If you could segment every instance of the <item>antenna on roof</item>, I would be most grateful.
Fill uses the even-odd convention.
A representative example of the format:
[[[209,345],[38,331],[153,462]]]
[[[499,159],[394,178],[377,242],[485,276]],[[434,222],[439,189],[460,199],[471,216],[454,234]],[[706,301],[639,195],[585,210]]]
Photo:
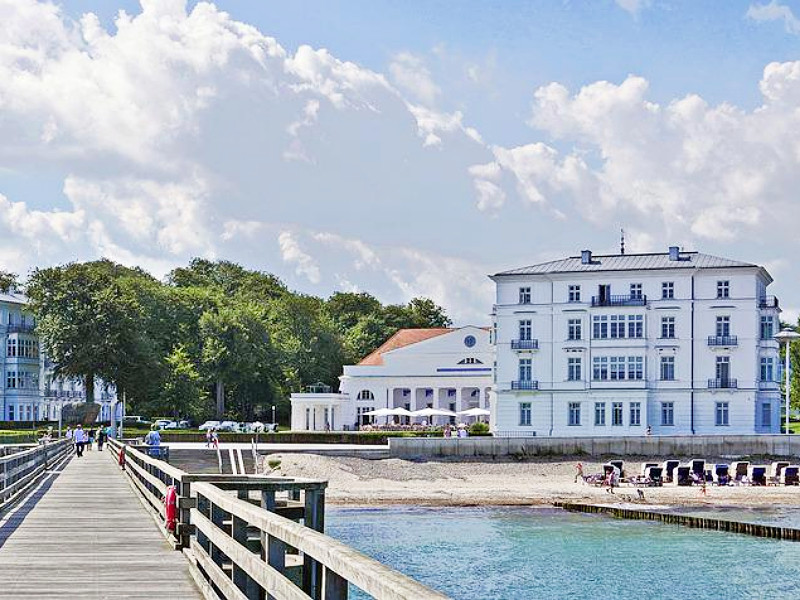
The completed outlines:
[[[620,239],[620,254],[623,255],[625,254],[625,233],[623,228],[621,228],[620,231],[621,236]]]

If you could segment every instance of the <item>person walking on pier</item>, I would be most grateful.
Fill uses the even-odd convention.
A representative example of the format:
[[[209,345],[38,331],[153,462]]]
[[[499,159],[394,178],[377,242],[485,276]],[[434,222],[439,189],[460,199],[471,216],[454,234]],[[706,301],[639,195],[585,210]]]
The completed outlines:
[[[103,446],[106,441],[107,435],[105,428],[100,427],[97,434],[97,441],[98,451],[103,451]]]
[[[82,457],[83,455],[84,446],[88,438],[85,432],[80,424],[78,424],[74,432],[73,437],[75,444],[77,455],[78,457]]]

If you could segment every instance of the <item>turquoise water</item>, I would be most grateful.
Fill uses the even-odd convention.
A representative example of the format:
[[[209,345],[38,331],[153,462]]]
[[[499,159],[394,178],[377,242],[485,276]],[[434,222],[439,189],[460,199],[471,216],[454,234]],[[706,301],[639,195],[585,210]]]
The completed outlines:
[[[685,528],[644,521],[617,520],[598,515],[573,514],[552,509],[500,508],[419,508],[391,507],[360,509],[329,509],[326,516],[326,533],[456,599],[498,599],[507,600],[605,598],[616,600],[652,600],[674,598],[800,598],[800,584],[796,575],[800,562],[800,544]],[[351,598],[367,598],[356,591]]]

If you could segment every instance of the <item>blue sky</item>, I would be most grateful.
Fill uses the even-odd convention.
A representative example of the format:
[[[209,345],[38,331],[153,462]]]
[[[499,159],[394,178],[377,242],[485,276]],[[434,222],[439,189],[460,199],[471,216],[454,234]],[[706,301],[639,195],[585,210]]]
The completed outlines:
[[[33,0],[0,0],[0,85],[0,234],[0,267],[23,273],[35,266],[102,256],[148,268],[158,276],[195,255],[230,259],[278,274],[297,289],[326,296],[336,289],[369,290],[385,301],[402,302],[415,295],[431,295],[461,323],[486,321],[492,302],[487,273],[591,249],[616,250],[620,226],[628,231],[628,251],[657,251],[672,244],[767,265],[791,319],[800,307],[793,218],[799,213],[794,193],[800,183],[800,123],[799,2],[683,2],[632,0],[586,2],[436,1],[219,1],[212,4],[174,0],[65,0],[54,5]]]

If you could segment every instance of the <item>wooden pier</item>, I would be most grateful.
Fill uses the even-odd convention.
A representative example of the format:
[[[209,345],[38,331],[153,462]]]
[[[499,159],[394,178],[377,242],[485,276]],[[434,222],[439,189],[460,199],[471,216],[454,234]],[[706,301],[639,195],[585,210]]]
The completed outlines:
[[[704,517],[624,507],[604,505],[561,502],[555,502],[554,506],[573,512],[596,514],[606,514],[616,518],[636,520],[648,520],[694,528],[722,531],[745,535],[792,541],[800,541],[800,529],[767,525],[749,522],[744,522],[708,517]]]

